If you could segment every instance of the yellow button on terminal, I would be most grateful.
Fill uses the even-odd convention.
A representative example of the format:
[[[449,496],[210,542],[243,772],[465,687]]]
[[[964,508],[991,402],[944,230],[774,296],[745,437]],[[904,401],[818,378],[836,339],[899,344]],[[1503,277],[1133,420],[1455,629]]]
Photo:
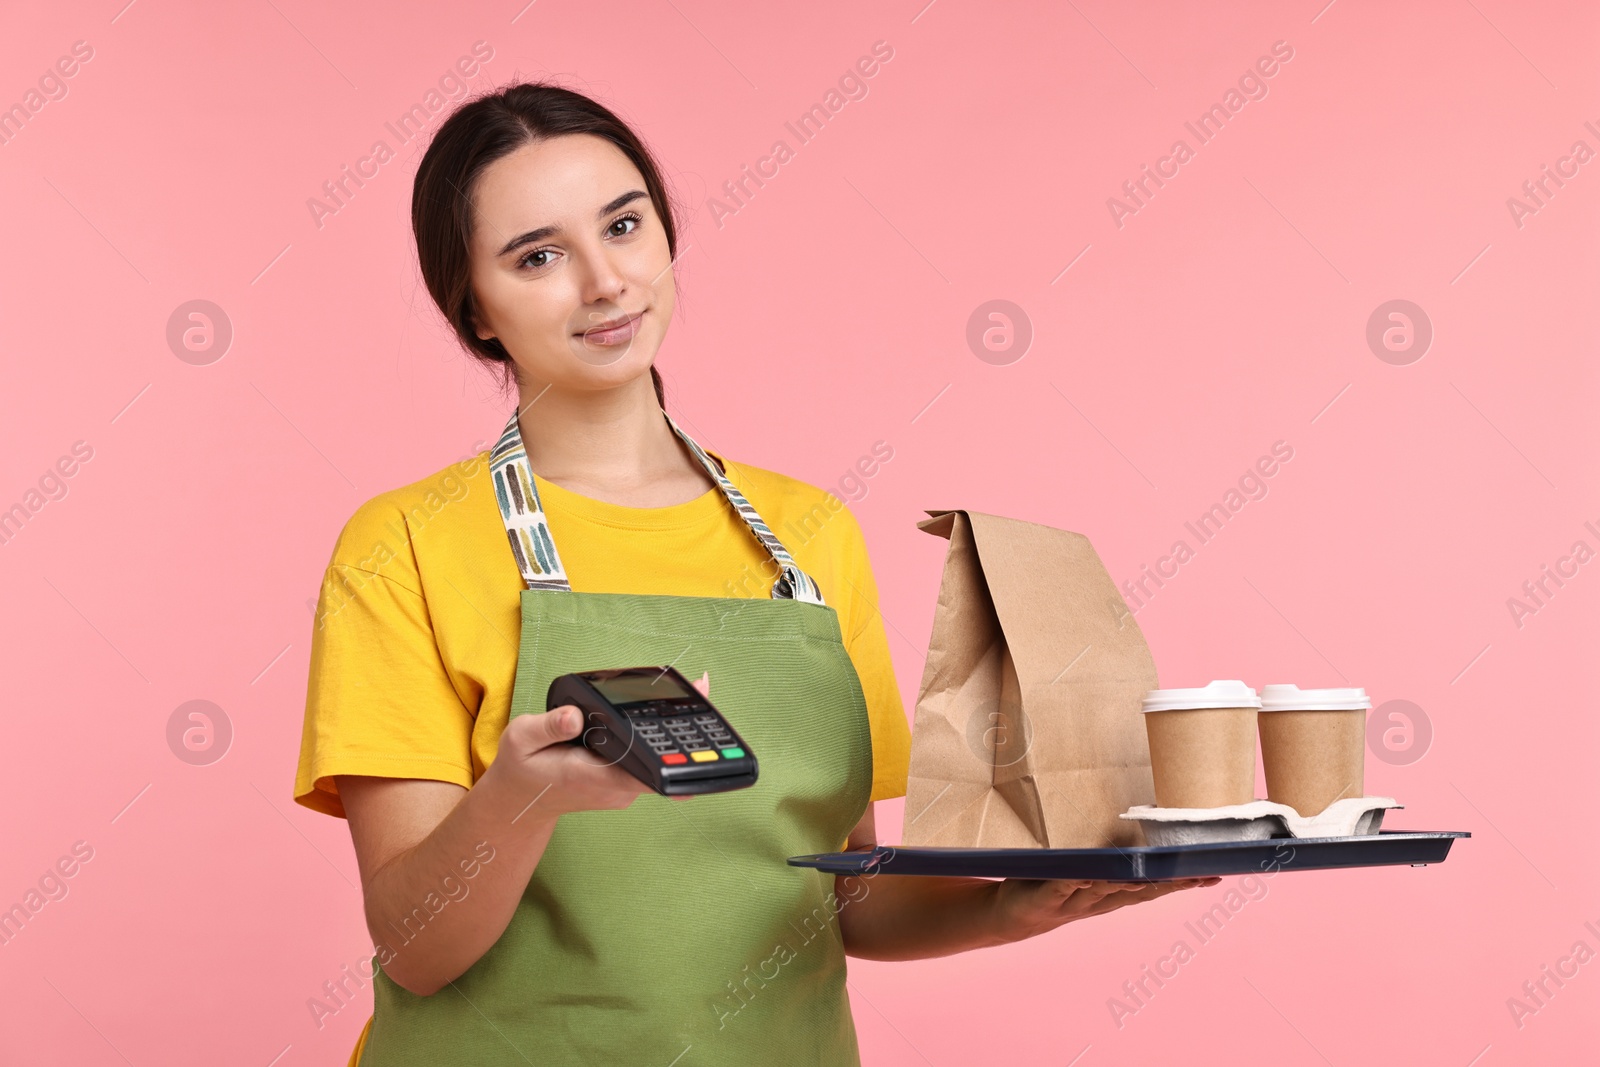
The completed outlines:
[[[709,750],[703,750],[690,753],[692,759],[697,762],[705,762],[717,760],[720,758],[717,752]]]

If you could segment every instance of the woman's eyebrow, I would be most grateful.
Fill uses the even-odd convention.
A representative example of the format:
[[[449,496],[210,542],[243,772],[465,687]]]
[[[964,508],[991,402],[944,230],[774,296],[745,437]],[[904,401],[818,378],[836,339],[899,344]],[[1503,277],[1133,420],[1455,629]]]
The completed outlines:
[[[498,252],[496,256],[503,256],[525,245],[539,241],[561,232],[558,226],[545,226],[522,234],[512,239]],[[644,191],[636,189],[623,193],[599,209],[596,215],[596,221],[602,220],[608,215],[637,199],[647,195]]]

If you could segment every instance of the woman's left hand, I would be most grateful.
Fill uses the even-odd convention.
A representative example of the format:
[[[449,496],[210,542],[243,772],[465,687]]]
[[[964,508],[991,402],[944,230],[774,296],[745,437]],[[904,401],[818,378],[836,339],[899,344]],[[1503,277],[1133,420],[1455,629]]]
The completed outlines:
[[[1007,878],[997,886],[995,901],[996,933],[1007,941],[1017,941],[1043,933],[1069,922],[1097,915],[1184,889],[1214,885],[1220,882],[1219,876],[1163,882],[1119,882],[1053,879]]]

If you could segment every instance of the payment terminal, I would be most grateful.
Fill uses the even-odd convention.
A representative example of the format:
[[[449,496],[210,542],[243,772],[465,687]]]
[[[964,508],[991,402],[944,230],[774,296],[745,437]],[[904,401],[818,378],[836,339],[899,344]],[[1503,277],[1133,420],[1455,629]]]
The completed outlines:
[[[608,762],[620,766],[662,795],[712,793],[748,787],[756,782],[759,770],[754,754],[715,707],[674,668],[653,666],[576,672],[559,676],[550,683],[546,709],[567,705],[577,706],[584,715],[584,730],[569,743],[581,744]]]

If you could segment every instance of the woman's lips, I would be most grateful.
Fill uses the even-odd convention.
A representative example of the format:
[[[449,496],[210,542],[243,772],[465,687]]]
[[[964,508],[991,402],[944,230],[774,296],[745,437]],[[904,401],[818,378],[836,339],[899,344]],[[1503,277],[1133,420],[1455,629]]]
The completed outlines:
[[[645,311],[641,312],[617,326],[607,329],[593,328],[578,335],[588,344],[610,345],[625,342],[631,339],[637,334]]]

